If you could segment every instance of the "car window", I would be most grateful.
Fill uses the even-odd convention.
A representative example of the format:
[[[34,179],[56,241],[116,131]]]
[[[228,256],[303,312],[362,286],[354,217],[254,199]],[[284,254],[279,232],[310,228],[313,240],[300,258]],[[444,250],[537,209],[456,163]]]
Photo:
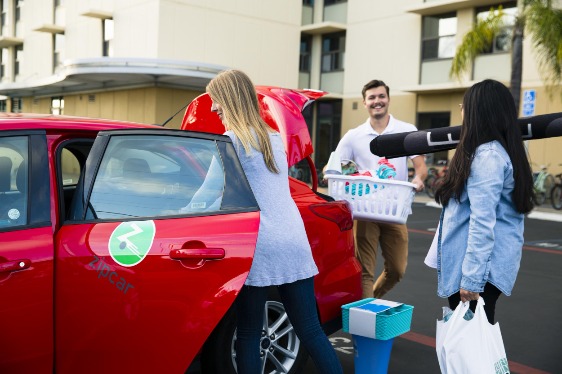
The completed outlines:
[[[90,200],[91,218],[106,219],[140,217],[156,217],[183,214],[196,214],[216,212],[220,210],[224,191],[224,168],[215,143],[211,140],[163,136],[144,136],[132,135],[111,137],[95,179]]]
[[[0,137],[0,229],[16,226],[21,226],[27,224],[28,188],[28,138],[25,136],[13,136],[11,137]]]

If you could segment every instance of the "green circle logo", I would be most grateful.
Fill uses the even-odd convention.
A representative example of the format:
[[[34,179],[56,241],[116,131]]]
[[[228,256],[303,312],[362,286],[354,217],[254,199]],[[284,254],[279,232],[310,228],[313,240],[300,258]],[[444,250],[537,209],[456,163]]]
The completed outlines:
[[[122,266],[129,267],[139,264],[146,256],[152,245],[155,234],[155,223],[151,220],[149,221],[134,221],[121,223],[113,232],[110,237],[108,245],[109,252],[114,261]]]

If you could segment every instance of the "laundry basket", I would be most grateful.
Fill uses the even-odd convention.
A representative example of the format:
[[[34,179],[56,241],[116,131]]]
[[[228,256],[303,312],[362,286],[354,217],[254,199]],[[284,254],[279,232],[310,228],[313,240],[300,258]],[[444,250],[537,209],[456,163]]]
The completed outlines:
[[[324,176],[328,181],[328,195],[337,200],[345,200],[349,202],[352,208],[353,218],[357,220],[386,222],[391,223],[398,223],[402,224],[406,222],[409,214],[411,214],[411,207],[415,194],[415,185],[411,183],[407,182],[388,179],[381,179],[365,176],[361,176],[329,174]]]

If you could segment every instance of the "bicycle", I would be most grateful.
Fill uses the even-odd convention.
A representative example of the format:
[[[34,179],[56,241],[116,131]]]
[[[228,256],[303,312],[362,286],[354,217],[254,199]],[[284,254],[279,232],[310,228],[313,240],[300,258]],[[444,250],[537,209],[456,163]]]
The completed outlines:
[[[562,173],[560,173],[555,176],[555,184],[551,191],[550,198],[552,207],[557,210],[562,210]]]
[[[554,186],[555,182],[554,176],[547,171],[548,165],[541,165],[540,170],[533,173],[533,185],[535,196],[535,204],[538,206],[543,205],[547,197],[551,197],[552,190]]]
[[[425,181],[425,188],[427,195],[431,198],[435,198],[435,192],[440,185],[443,181],[448,169],[447,160],[440,160],[436,163],[443,166],[440,169],[433,167],[428,168],[428,176]]]

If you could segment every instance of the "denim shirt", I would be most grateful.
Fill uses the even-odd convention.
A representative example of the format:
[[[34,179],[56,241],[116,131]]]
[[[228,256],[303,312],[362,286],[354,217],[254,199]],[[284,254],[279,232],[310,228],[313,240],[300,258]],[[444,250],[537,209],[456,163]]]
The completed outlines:
[[[511,198],[514,186],[513,169],[509,156],[499,142],[493,141],[481,145],[476,149],[469,176],[459,201],[452,197],[442,212],[437,254],[438,296],[447,297],[457,292],[462,288],[472,292],[482,292],[486,282],[490,282],[506,295],[510,296],[519,269],[523,243],[524,215],[516,211]]]

